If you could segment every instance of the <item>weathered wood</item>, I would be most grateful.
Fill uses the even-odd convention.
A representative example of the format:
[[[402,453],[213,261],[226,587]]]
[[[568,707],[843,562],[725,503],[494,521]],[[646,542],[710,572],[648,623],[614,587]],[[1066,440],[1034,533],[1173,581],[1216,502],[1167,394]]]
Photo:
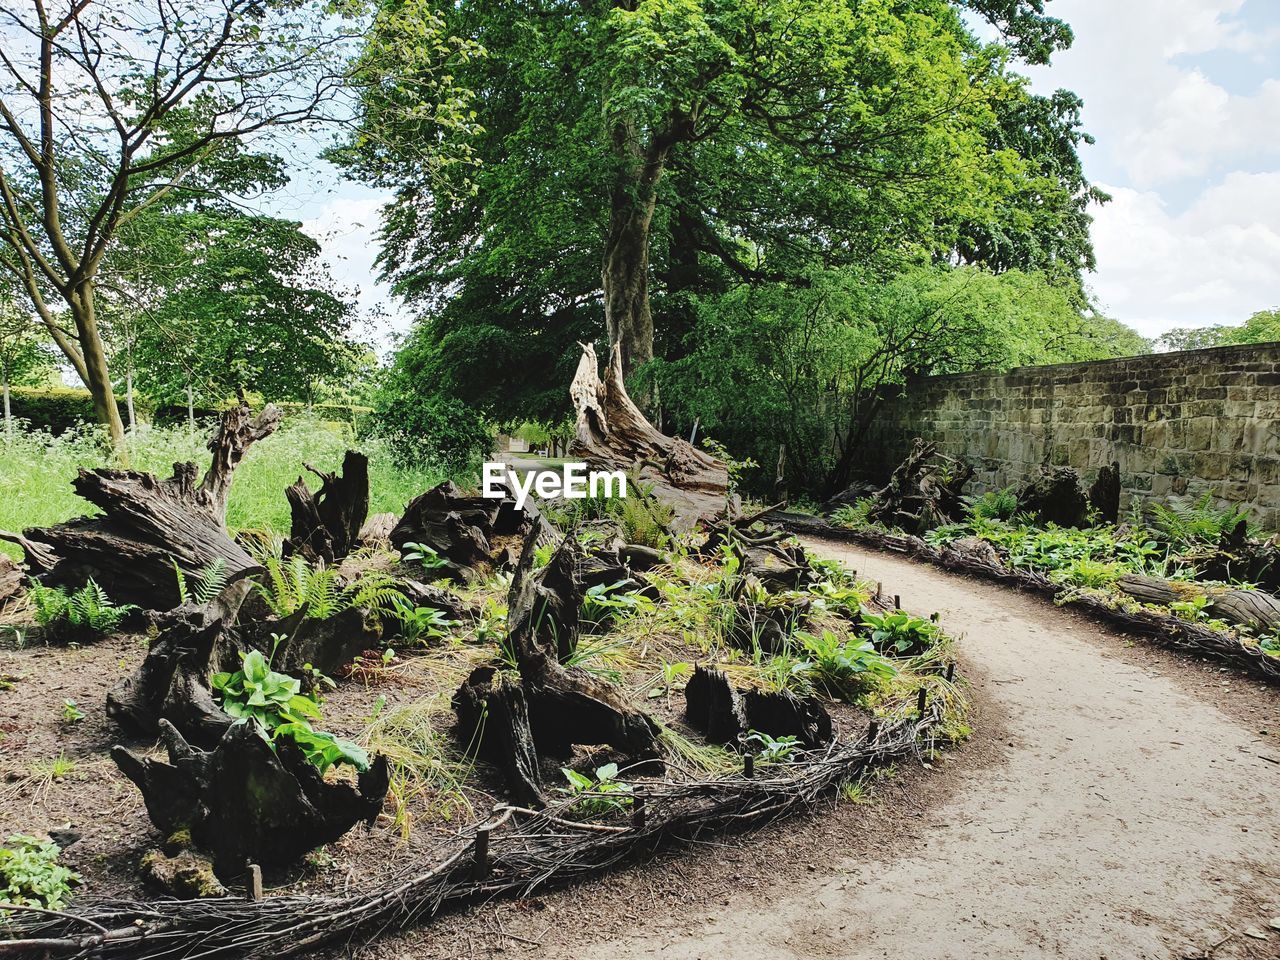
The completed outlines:
[[[1147,576],[1128,574],[1117,580],[1117,588],[1144,603],[1166,606],[1172,603],[1205,597],[1209,600],[1208,613],[1230,623],[1268,632],[1280,625],[1280,599],[1262,591],[1234,589],[1188,581],[1172,581]]]
[[[916,438],[908,455],[893,472],[888,483],[873,495],[869,516],[872,521],[891,528],[900,528],[917,535],[958,518],[963,512],[962,489],[972,476],[973,468],[967,462],[940,454],[937,443]]]
[[[526,538],[509,596],[508,643],[514,652],[528,705],[534,740],[540,753],[566,757],[573,744],[609,744],[635,760],[659,760],[658,726],[647,714],[631,705],[618,687],[577,667],[565,667],[561,662],[576,648],[583,591],[576,574],[579,548],[573,538],[565,537],[547,565],[534,573],[533,554],[539,532],[532,529]]]
[[[226,586],[219,596],[206,605],[177,608],[157,620],[159,632],[137,670],[107,693],[106,713],[132,733],[155,736],[163,719],[177,729],[187,740],[205,747],[218,742],[234,721],[218,707],[210,688],[210,677],[216,670],[235,670],[241,648],[233,631],[236,616],[249,591],[250,583],[242,577]]]
[[[1079,474],[1071,467],[1048,467],[1042,466],[1036,475],[1025,482],[1019,491],[1017,497],[1019,511],[1031,514],[1039,524],[1051,523],[1065,527],[1082,527],[1087,525],[1089,502],[1081,488]]]
[[[312,562],[321,561],[329,565],[341,560],[358,545],[369,507],[369,486],[368,459],[364,454],[349,450],[345,454],[340,474],[320,471],[309,465],[305,468],[321,479],[321,488],[313,494],[301,477],[285,491],[291,510],[291,533],[285,544],[285,556],[298,552]]]
[[[1089,504],[1097,513],[1101,523],[1117,523],[1119,518],[1121,495],[1121,481],[1118,461],[1100,468],[1094,483],[1090,487],[1088,493]]]
[[[250,444],[272,432],[279,423],[280,411],[271,405],[254,417],[246,406],[230,409],[209,445],[213,455],[212,465],[198,484],[194,463],[175,464],[173,475],[165,481],[140,471],[103,469],[81,470],[73,485],[79,495],[102,510],[102,515],[24,531],[40,556],[39,565],[52,556],[53,560],[39,576],[45,583],[78,587],[92,577],[114,601],[132,603],[147,609],[169,609],[180,601],[173,567],[175,563],[190,577],[215,560],[222,560],[224,573],[231,578],[258,566],[248,552],[231,538],[225,527],[226,500],[234,470]]]
[[[748,730],[758,731],[775,738],[794,735],[806,749],[812,749],[830,742],[833,736],[832,718],[816,697],[799,697],[788,691],[771,691],[747,690],[741,695]]]
[[[0,553],[0,608],[6,601],[20,592],[24,584],[25,576],[23,571],[8,555]]]
[[[279,634],[286,638],[275,649],[272,665],[278,671],[300,676],[308,665],[326,675],[334,675],[365,651],[382,649],[383,626],[367,609],[352,607],[326,618],[311,618],[305,607],[284,620],[257,621],[244,624],[234,632],[242,649],[258,649],[269,655],[273,647],[272,634]]]
[[[575,436],[568,452],[595,470],[621,470],[651,486],[655,495],[674,509],[676,526],[687,529],[699,521],[735,515],[740,507],[736,496],[730,497],[727,465],[682,439],[664,435],[653,426],[630,398],[624,383],[621,352],[614,346],[602,380],[593,345],[582,344],[582,356],[569,393],[577,413]]]
[[[168,762],[137,755],[118,745],[110,753],[120,769],[141,791],[151,820],[167,838],[180,831],[188,832],[195,846],[211,854],[216,872],[225,879],[241,873],[250,861],[270,868],[292,864],[314,848],[338,839],[359,821],[372,822],[382,808],[389,782],[388,761],[380,755],[359,777],[355,786],[344,780],[325,780],[295,745],[281,738],[272,746],[252,723],[237,723],[229,728],[211,751],[193,748],[168,721],[160,720],[160,734],[168,755]]]
[[[517,804],[538,807],[545,805],[537,754],[530,723],[528,705],[521,687],[500,677],[492,666],[476,667],[453,697],[452,702],[458,721],[457,738],[468,752],[495,765],[502,773],[509,792]]]
[[[708,742],[715,744],[735,743],[744,731],[745,719],[740,698],[724,673],[713,668],[697,665],[685,689],[685,714],[691,726],[703,735]]]

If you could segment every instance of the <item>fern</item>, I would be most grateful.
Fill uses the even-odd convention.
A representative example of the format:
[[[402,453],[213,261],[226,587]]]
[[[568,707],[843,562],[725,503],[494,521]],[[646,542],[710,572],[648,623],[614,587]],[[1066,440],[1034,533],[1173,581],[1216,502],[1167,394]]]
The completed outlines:
[[[300,555],[295,555],[286,560],[274,555],[263,558],[267,573],[266,582],[256,584],[256,590],[273,614],[282,620],[305,608],[307,619],[327,619],[352,608],[367,608],[379,617],[393,614],[395,598],[401,595],[397,581],[388,574],[367,571],[350,584],[343,584],[338,569],[321,564],[313,567]]]
[[[219,595],[227,584],[226,562],[224,558],[216,557],[197,572],[193,590],[189,588],[187,578],[177,561],[172,561],[181,605],[192,603],[199,605],[207,604]]]
[[[1214,506],[1212,495],[1207,493],[1194,502],[1186,498],[1172,497],[1168,505],[1156,504],[1151,505],[1153,525],[1170,544],[1188,546],[1203,544],[1216,545],[1225,535],[1234,531],[1244,521],[1247,533],[1251,535],[1257,531],[1248,526],[1248,511],[1246,507],[1234,506],[1219,508]]]
[[[115,633],[128,615],[138,607],[131,605],[116,605],[95,580],[91,579],[79,590],[72,594],[62,587],[52,588],[37,585],[29,591],[35,610],[36,621],[52,636],[72,640],[85,636],[93,637]]]

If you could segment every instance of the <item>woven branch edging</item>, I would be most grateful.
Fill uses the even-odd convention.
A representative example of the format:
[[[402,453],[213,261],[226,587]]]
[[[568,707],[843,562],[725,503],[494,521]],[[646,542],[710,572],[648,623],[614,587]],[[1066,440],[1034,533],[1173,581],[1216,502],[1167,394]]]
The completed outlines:
[[[1038,573],[990,563],[979,558],[945,547],[933,547],[918,537],[873,530],[863,530],[841,527],[819,518],[793,514],[778,514],[771,518],[793,533],[848,542],[906,555],[950,571],[970,574],[1035,592],[1085,612],[1102,622],[1152,638],[1162,645],[1179,651],[1213,657],[1273,683],[1280,683],[1280,658],[1268,654],[1259,648],[1208,627],[1153,610],[1126,610],[1114,608],[1097,597],[1070,593],[1070,589]]]
[[[13,914],[5,932],[25,939],[0,941],[0,955],[145,960],[193,960],[216,957],[279,957],[303,955],[321,946],[348,939],[361,931],[387,932],[427,919],[446,908],[505,895],[525,895],[549,883],[561,884],[584,878],[664,846],[690,843],[703,834],[762,826],[809,808],[865,769],[919,752],[943,721],[944,704],[922,699],[923,712],[913,704],[895,720],[873,724],[862,741],[834,741],[826,750],[808,753],[803,764],[756,768],[756,777],[734,776],[699,782],[639,784],[630,825],[578,823],[564,817],[572,800],[541,811],[499,805],[490,821],[472,826],[458,836],[455,851],[431,868],[410,872],[361,897],[275,897],[256,901],[237,898],[143,903],[120,900],[87,900],[68,911]]]

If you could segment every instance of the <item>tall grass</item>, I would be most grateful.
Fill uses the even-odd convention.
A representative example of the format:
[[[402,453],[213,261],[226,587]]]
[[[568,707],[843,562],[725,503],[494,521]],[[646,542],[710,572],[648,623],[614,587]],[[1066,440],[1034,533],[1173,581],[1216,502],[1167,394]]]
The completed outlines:
[[[320,482],[303,468],[305,463],[326,471],[338,470],[346,448],[361,449],[370,459],[371,513],[402,511],[407,501],[444,478],[446,472],[431,464],[407,470],[396,467],[384,442],[374,439],[355,441],[350,425],[297,416],[288,418],[276,433],[254,445],[234,475],[227,520],[232,530],[258,529],[287,533],[290,517],[284,489],[304,474],[313,490]],[[0,529],[14,530],[51,524],[97,511],[76,495],[70,484],[79,469],[112,465],[99,427],[86,427],[55,437],[40,431],[17,431],[9,442],[0,434]],[[205,424],[192,433],[183,425],[168,427],[143,426],[128,439],[131,467],[167,477],[174,462],[192,460],[203,470],[210,459],[205,445],[214,427]]]

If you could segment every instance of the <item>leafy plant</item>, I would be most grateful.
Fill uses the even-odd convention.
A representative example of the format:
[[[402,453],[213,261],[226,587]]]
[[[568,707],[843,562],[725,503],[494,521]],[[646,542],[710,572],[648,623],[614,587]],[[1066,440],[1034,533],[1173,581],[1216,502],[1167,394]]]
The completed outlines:
[[[1246,524],[1246,532],[1251,535],[1257,532],[1248,522],[1248,508],[1237,505],[1219,508],[1214,505],[1212,494],[1206,493],[1196,501],[1175,497],[1167,504],[1152,504],[1150,508],[1152,524],[1167,542],[1177,546],[1216,545],[1225,535],[1234,531],[1242,522]]]
[[[806,677],[813,686],[838,699],[849,701],[865,692],[879,681],[896,676],[897,670],[869,641],[841,637],[832,631],[824,630],[819,635],[798,631],[794,636],[801,642],[808,665]]]
[[[282,737],[290,739],[322,773],[335,763],[347,763],[361,771],[368,768],[368,755],[357,745],[338,739],[331,734],[313,729],[310,721],[323,719],[316,696],[301,693],[301,680],[272,670],[262,651],[255,650],[243,655],[241,671],[214,674],[211,685],[224,711],[234,718],[250,720],[258,725],[273,741]]]
[[[60,849],[51,840],[42,840],[26,835],[16,834],[9,837],[4,846],[0,846],[0,899],[12,904],[58,911],[67,905],[73,886],[81,882],[80,875],[58,863]],[[0,908],[0,918],[5,912]]]
[[[1055,572],[1054,579],[1079,586],[1091,588],[1100,588],[1109,586],[1115,583],[1123,573],[1122,567],[1116,562],[1099,561],[1086,557],[1081,557],[1073,560],[1064,567]]]
[[[867,497],[857,499],[854,504],[841,506],[831,513],[830,519],[834,524],[853,529],[857,529],[871,525],[870,512],[873,505],[873,500]]]
[[[427,571],[448,567],[450,563],[432,547],[424,543],[406,542],[402,548],[401,559],[405,562],[417,562]]]
[[[86,715],[78,706],[75,700],[67,698],[63,700],[62,717],[63,721],[69,724],[77,723],[84,719]]]
[[[303,556],[296,554],[285,560],[272,554],[261,558],[267,572],[266,580],[256,585],[257,592],[275,616],[284,619],[305,608],[307,619],[327,619],[352,608],[365,607],[382,616],[393,616],[396,598],[403,597],[394,578],[382,573],[366,572],[351,584],[344,584],[337,569],[320,564],[313,567]]]
[[[223,590],[227,582],[226,563],[224,558],[216,557],[197,572],[193,585],[189,585],[186,575],[175,559],[173,563],[179,596],[180,604],[194,603],[198,605],[209,603]]]
[[[583,619],[597,626],[617,620],[626,614],[632,614],[653,610],[653,601],[641,594],[627,588],[635,586],[630,580],[623,580],[610,584],[598,584],[589,588],[584,595],[582,609]]]
[[[883,653],[890,653],[896,656],[916,656],[926,651],[935,643],[939,635],[939,629],[936,623],[900,610],[877,614],[863,611],[861,619],[864,626],[870,629],[870,640],[874,649]]]
[[[781,764],[789,762],[793,755],[799,748],[799,738],[794,736],[773,737],[760,731],[751,730],[746,738],[746,743],[754,748],[757,764]]]
[[[1259,638],[1259,646],[1265,652],[1273,656],[1280,657],[1280,634],[1273,634]]]
[[[1014,487],[1008,487],[1000,490],[986,492],[979,496],[964,498],[971,518],[981,519],[1010,520],[1018,510],[1018,500]]]
[[[596,768],[594,779],[564,766],[561,770],[569,785],[559,790],[573,798],[572,808],[584,817],[596,817],[622,811],[633,802],[631,785],[618,780],[618,767],[615,762]]]
[[[118,605],[113,603],[104,590],[91,578],[80,590],[70,594],[65,587],[48,587],[36,584],[27,592],[34,606],[34,615],[37,622],[51,638],[67,640],[96,637],[116,632],[127,616],[138,607],[131,605]]]
[[[459,621],[449,619],[445,613],[435,607],[413,606],[402,594],[394,593],[389,612],[398,625],[401,638],[407,645],[426,645],[432,640],[448,638],[452,628],[459,625]]]

